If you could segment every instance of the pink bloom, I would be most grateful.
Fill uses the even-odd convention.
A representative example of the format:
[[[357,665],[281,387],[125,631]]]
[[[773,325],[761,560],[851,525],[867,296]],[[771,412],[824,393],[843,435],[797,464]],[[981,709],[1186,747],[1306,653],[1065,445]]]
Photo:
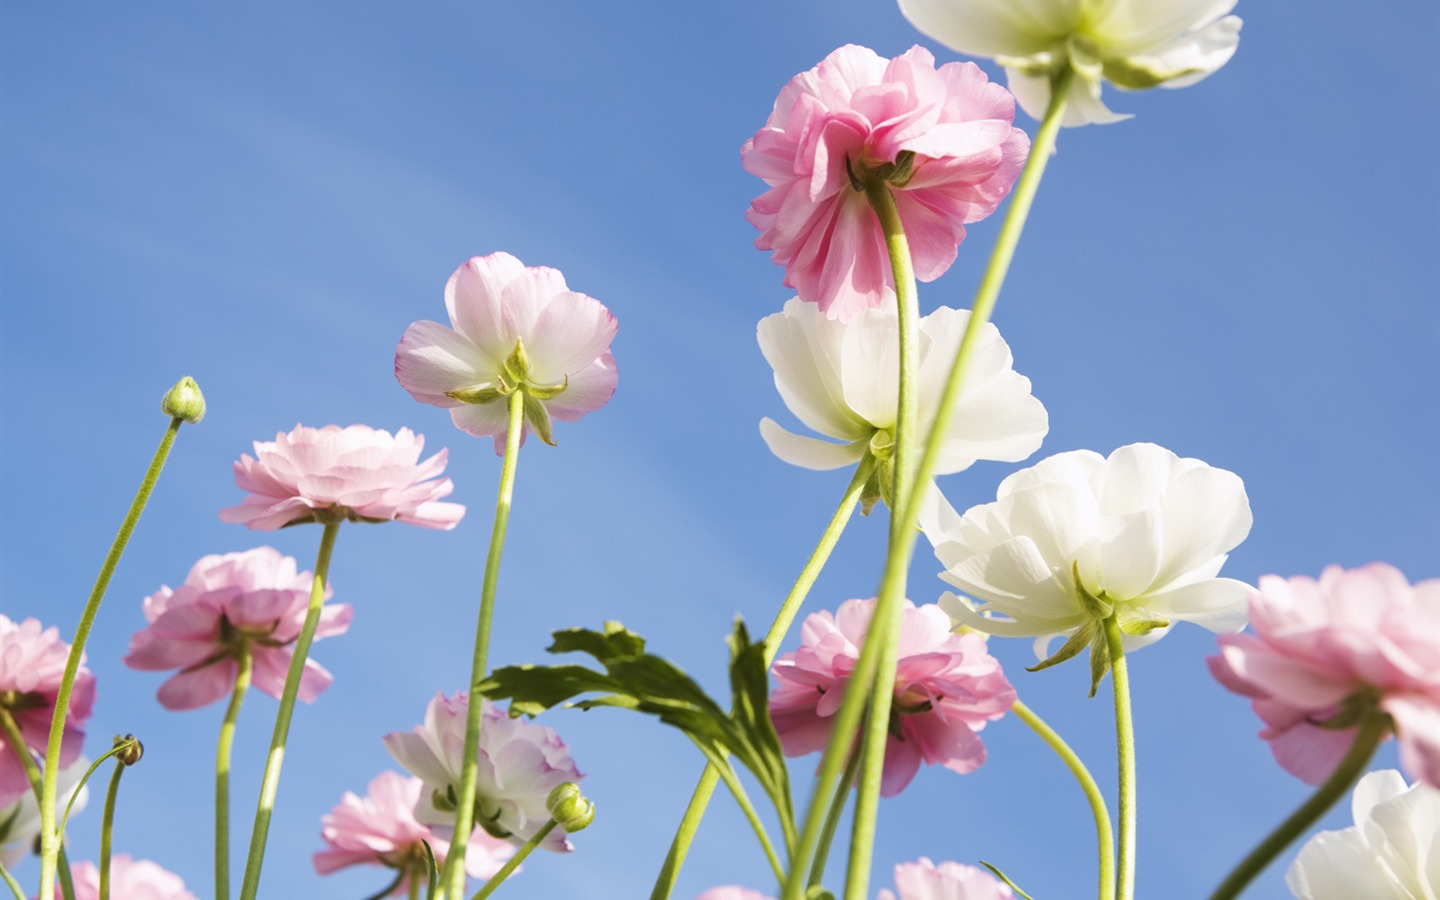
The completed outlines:
[[[773,898],[759,892],[742,887],[732,885],[712,888],[699,895],[695,900],[773,900]]]
[[[567,748],[552,729],[509,716],[486,700],[483,705],[474,805],[476,824],[492,835],[522,845],[551,818],[546,803],[550,790],[565,782],[578,782],[583,777],[574,765]],[[407,733],[396,732],[385,735],[384,744],[396,761],[425,783],[425,790],[414,811],[419,822],[440,826],[451,825],[462,773],[468,697],[463,691],[448,698],[440,693],[428,704],[424,724]],[[572,850],[562,829],[557,826],[540,845],[555,852]]]
[[[1013,126],[1014,98],[972,63],[949,63],[936,70],[932,54],[918,46],[890,61],[863,47],[848,45],[833,52],[815,68],[796,77],[780,92],[766,126],[742,147],[742,165],[771,187],[751,204],[746,218],[762,232],[755,244],[787,269],[784,283],[832,317],[847,321],[862,309],[879,307],[892,276],[881,228],[859,184],[876,177],[889,181],[909,243],[917,278],[930,282],[949,268],[965,235],[964,225],[987,217],[1006,196],[1028,157],[1029,137]]]
[[[298,425],[288,434],[277,434],[275,442],[255,442],[256,459],[245,454],[233,465],[237,487],[250,493],[240,505],[220,511],[221,521],[245,524],[252,529],[271,530],[307,522],[357,521],[378,522],[396,520],[429,528],[451,530],[464,515],[464,505],[437,501],[453,491],[451,479],[430,480],[444,472],[448,451],[444,450],[419,463],[425,439],[402,427],[395,435],[359,424],[343,428],[333,425],[318,429]]]
[[[170,711],[202,707],[225,697],[235,688],[241,645],[247,646],[253,659],[252,684],[273,697],[280,698],[293,655],[293,645],[303,625],[314,578],[309,571],[298,573],[296,561],[267,546],[248,551],[204,557],[193,565],[183,584],[174,591],[166,585],[144,600],[144,613],[150,625],[134,634],[124,663],[142,672],[181,669],[158,689],[158,700]],[[346,632],[353,613],[348,603],[324,606],[315,636],[316,640]],[[298,693],[300,699],[310,703],[333,681],[329,671],[307,658]],[[332,587],[326,584],[327,599]]]
[[[984,870],[953,862],[944,862],[937,866],[930,860],[923,857],[915,862],[898,864],[895,868],[895,882],[900,900],[1009,900],[1015,896],[1009,887]],[[896,894],[888,890],[881,890],[876,900],[895,900]]]
[[[371,780],[364,799],[348,791],[343,796],[341,802],[322,818],[322,837],[330,848],[314,853],[313,862],[318,873],[327,874],[352,865],[380,865],[409,872],[416,861],[425,859],[422,842],[429,843],[438,863],[442,864],[449,850],[449,840],[415,819],[414,810],[426,793],[422,780],[387,770]],[[484,879],[494,875],[516,850],[510,843],[490,836],[476,828],[467,847],[466,868],[471,876]],[[408,878],[400,880],[393,893],[402,893],[408,885]]]
[[[1433,786],[1440,786],[1440,578],[1411,585],[1400,571],[1381,562],[1351,570],[1328,566],[1317,581],[1307,577],[1265,576],[1250,596],[1250,623],[1256,633],[1220,636],[1220,655],[1208,658],[1212,674],[1229,689],[1252,698],[1252,706],[1268,727],[1261,732],[1283,768],[1312,785],[1328,778],[1355,739],[1354,714],[1375,705],[1390,716],[1400,743],[1401,762],[1412,774]]]
[[[395,373],[401,385],[418,401],[449,409],[456,427],[476,436],[493,436],[497,454],[503,453],[508,424],[508,398],[517,388],[525,390],[525,433],[532,431],[552,445],[551,416],[571,423],[606,404],[616,389],[617,373],[609,348],[617,330],[616,318],[597,300],[569,289],[561,273],[548,267],[525,267],[518,259],[504,252],[470,259],[453,273],[446,285],[445,302],[453,329],[432,321],[413,322],[395,350]]]
[[[0,701],[17,723],[26,743],[26,748],[13,748],[0,733],[0,807],[8,807],[31,789],[17,753],[31,752],[43,754],[48,740],[52,717],[71,645],[60,640],[57,627],[43,629],[37,619],[28,618],[18,624],[0,613]],[[84,737],[82,726],[90,716],[95,694],[95,678],[83,664],[84,656],[70,695],[59,760],[62,767],[68,767],[80,754]]]
[[[111,858],[110,877],[110,897],[120,900],[197,900],[194,894],[189,891],[180,877],[147,860],[134,860],[127,854],[117,854]],[[72,866],[76,900],[99,900],[99,871],[95,864],[85,861]]]
[[[985,747],[976,733],[1009,710],[1017,696],[979,634],[952,635],[950,618],[935,604],[917,607],[905,600],[901,628],[893,710],[898,716],[898,736],[893,731],[888,741],[881,791],[883,796],[895,796],[912,780],[921,762],[940,765],[961,774],[976,770],[985,760]],[[809,616],[802,625],[800,650],[782,655],[772,669],[778,684],[770,699],[771,714],[786,756],[797,756],[823,749],[829,739],[830,719],[840,707],[849,677],[856,665],[877,601],[856,599],[844,602],[834,616],[826,610]]]

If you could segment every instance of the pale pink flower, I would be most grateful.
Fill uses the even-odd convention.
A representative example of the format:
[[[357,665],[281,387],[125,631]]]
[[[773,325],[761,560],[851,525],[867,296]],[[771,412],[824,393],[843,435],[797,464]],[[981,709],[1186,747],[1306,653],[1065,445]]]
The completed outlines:
[[[133,635],[124,663],[132,668],[145,671],[181,670],[159,687],[158,699],[165,708],[175,710],[196,709],[228,696],[235,686],[241,647],[247,647],[253,660],[252,684],[275,698],[280,698],[293,655],[293,645],[303,625],[314,580],[310,572],[297,572],[297,561],[268,546],[243,552],[206,556],[195,563],[179,589],[164,586],[144,600],[143,609],[149,625]],[[346,632],[353,613],[348,603],[324,606],[315,636],[316,640]],[[307,659],[299,687],[299,698],[310,703],[333,681],[330,673],[313,660]],[[332,587],[325,585],[327,599]]]
[[[38,620],[29,618],[17,623],[0,613],[0,701],[17,723],[28,746],[14,749],[0,733],[0,807],[10,805],[32,789],[17,754],[30,752],[43,754],[48,740],[53,712],[62,681],[70,646],[61,640],[56,626],[44,630]],[[84,736],[83,725],[90,716],[95,694],[95,678],[84,665],[84,655],[70,694],[59,760],[61,767],[68,767],[81,753]]]
[[[774,900],[770,896],[741,886],[730,885],[712,888],[699,895],[695,900]]]
[[[1009,887],[984,870],[954,862],[943,862],[937,866],[930,859],[921,857],[918,861],[895,865],[895,879],[899,900],[1009,900],[1015,896]],[[876,900],[896,900],[897,894],[887,890],[881,890]]]
[[[951,634],[951,619],[935,604],[916,607],[907,600],[902,615],[893,710],[899,721],[887,743],[881,795],[894,796],[912,780],[921,762],[942,765],[957,773],[969,773],[984,763],[985,748],[977,732],[1009,710],[1017,696],[980,634]],[[786,756],[798,756],[823,749],[830,737],[831,717],[838,711],[870,625],[876,601],[853,599],[842,604],[836,614],[825,611],[810,615],[802,625],[800,650],[780,656],[772,670],[778,684],[770,698],[771,715]]]
[[[414,809],[428,793],[421,779],[386,770],[371,780],[365,798],[346,791],[340,803],[322,818],[322,837],[329,848],[313,854],[313,863],[318,873],[327,874],[352,865],[379,865],[409,873],[416,860],[424,860],[423,842],[429,844],[438,864],[442,865],[449,851],[449,840],[415,818]],[[516,850],[512,844],[476,829],[472,834],[466,853],[466,869],[473,878],[490,878]],[[408,874],[396,886],[392,893],[402,893],[408,885]]]
[[[448,453],[444,449],[420,463],[424,438],[403,427],[395,434],[361,425],[314,428],[297,425],[291,432],[278,434],[274,442],[254,442],[255,458],[245,454],[233,465],[237,487],[249,492],[241,505],[221,510],[221,521],[240,523],[257,530],[272,530],[300,523],[350,521],[379,522],[395,520],[429,528],[450,530],[463,518],[464,505],[438,501],[452,492],[453,485],[449,478],[434,479],[444,471]]]
[[[522,844],[551,819],[546,803],[550,790],[565,782],[579,782],[582,776],[573,763],[567,748],[552,729],[508,715],[486,699],[483,703],[474,804],[476,824],[491,835]],[[408,732],[392,732],[383,739],[394,760],[425,783],[425,791],[415,808],[415,817],[423,823],[441,826],[452,824],[463,764],[468,695],[462,691],[448,698],[440,693],[428,704],[424,723]],[[562,828],[556,827],[540,845],[555,852],[572,850]]]
[[[954,260],[968,224],[987,217],[1008,194],[1028,155],[1029,137],[1013,126],[1014,98],[972,63],[950,63],[936,69],[932,54],[918,46],[890,61],[863,47],[848,45],[834,51],[816,67],[795,77],[782,89],[767,123],[742,149],[742,166],[771,186],[750,207],[746,218],[762,232],[755,244],[786,269],[784,283],[832,317],[847,321],[863,308],[881,306],[884,289],[894,281],[881,229],[862,189],[867,180],[880,177],[889,183],[908,239],[917,279],[928,282],[940,276]]]
[[[552,445],[551,417],[572,423],[607,403],[618,384],[615,363],[609,348],[617,330],[616,318],[597,300],[569,289],[560,271],[544,267],[526,267],[513,256],[502,252],[470,259],[453,273],[446,285],[445,300],[452,328],[432,321],[414,322],[396,348],[395,369],[397,380],[418,401],[449,409],[455,426],[475,436],[493,436],[496,453],[502,455],[508,426],[508,398],[518,388],[525,393],[525,434],[533,431]]]
[[[1255,634],[1221,635],[1219,655],[1208,659],[1212,674],[1229,689],[1252,698],[1252,706],[1267,726],[1262,732],[1282,768],[1313,785],[1329,777],[1356,737],[1356,714],[1375,705],[1390,716],[1399,739],[1401,764],[1421,780],[1440,788],[1440,578],[1411,585],[1399,570],[1379,562],[1352,570],[1328,566],[1318,578],[1265,576],[1249,597],[1250,622]]]
[[[112,857],[110,867],[110,897],[119,900],[197,900],[196,896],[188,890],[180,877],[147,860],[136,860],[127,854],[118,854]],[[93,862],[85,861],[73,865],[71,870],[75,889],[75,900],[99,900],[99,870]]]

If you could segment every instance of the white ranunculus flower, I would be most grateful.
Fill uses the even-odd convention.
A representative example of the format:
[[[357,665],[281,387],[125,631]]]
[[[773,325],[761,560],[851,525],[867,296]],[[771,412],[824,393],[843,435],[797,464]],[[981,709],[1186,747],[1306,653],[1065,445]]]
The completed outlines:
[[[1353,828],[1318,833],[1305,844],[1286,876],[1287,887],[1300,900],[1351,900],[1362,897],[1378,900],[1437,900],[1440,896],[1440,791],[1419,782],[1407,788],[1401,774],[1393,769],[1368,773],[1359,781],[1352,795]]]
[[[781,312],[762,318],[757,329],[760,347],[775,373],[775,383],[787,407],[806,427],[839,443],[791,433],[769,418],[762,419],[759,430],[770,449],[782,460],[808,469],[827,470],[856,463],[870,450],[883,462],[889,456],[897,414],[898,393],[898,321],[892,294],[886,307],[863,310],[847,323],[828,318],[814,305],[791,298]],[[1029,379],[1013,371],[1010,349],[994,326],[987,323],[974,350],[936,465],[936,475],[958,472],[980,459],[1020,462],[1038,449],[1049,427],[1045,407],[1032,395]],[[917,399],[921,432],[927,433],[937,414],[944,385],[971,313],[942,307],[920,320],[917,348]]]
[[[1132,90],[1160,87],[1175,88],[1195,84],[1225,64],[1237,49],[1241,20],[1229,13],[1237,0],[898,0],[902,12],[919,31],[964,54],[994,59],[1006,68],[1009,86],[1024,110],[1036,119],[1042,118],[1050,100],[1052,76],[1068,64],[1075,72],[1069,88],[1063,125],[1105,124],[1130,117],[1109,111],[1101,99],[1101,81]]]
[[[1000,636],[1037,636],[1037,656],[1044,657],[1050,637],[1067,634],[1071,638],[1049,663],[1064,661],[1089,645],[1104,651],[1103,618],[1114,612],[1129,650],[1159,640],[1176,620],[1193,622],[1216,632],[1238,630],[1246,624],[1247,584],[1216,577],[1229,551],[1247,536],[1253,519],[1240,477],[1145,442],[1120,448],[1106,458],[1089,450],[1060,453],[1003,480],[995,502],[972,507],[962,517],[934,490],[921,507],[920,523],[946,570],[940,576],[981,602],[946,594],[939,603],[959,624]]]
[[[33,852],[41,830],[41,817],[39,807],[32,792],[27,792],[10,806],[0,808],[0,861],[7,869],[15,867],[20,861]],[[81,755],[69,766],[59,770],[57,789],[57,812],[61,815],[73,798],[72,814],[77,813],[87,805],[89,786],[80,788],[77,797],[75,789],[92,762]]]

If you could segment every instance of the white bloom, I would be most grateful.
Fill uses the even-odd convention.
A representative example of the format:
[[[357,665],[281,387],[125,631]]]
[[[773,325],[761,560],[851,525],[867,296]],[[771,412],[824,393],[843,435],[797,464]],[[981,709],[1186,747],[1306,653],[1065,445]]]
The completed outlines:
[[[1129,117],[1111,112],[1100,99],[1102,79],[1124,89],[1173,88],[1195,84],[1225,64],[1237,49],[1241,20],[1229,14],[1237,0],[898,0],[902,12],[919,31],[964,54],[994,59],[1006,68],[1008,84],[1023,109],[1037,119],[1043,116],[1050,100],[1051,77],[1068,64],[1075,72],[1069,88],[1063,125],[1105,124]]]
[[[582,779],[564,744],[552,729],[509,716],[486,700],[483,705],[475,796],[475,823],[494,837],[508,839],[522,845],[551,818],[546,803],[550,791],[560,784]],[[448,698],[440,693],[428,704],[424,724],[407,733],[396,732],[385,735],[384,744],[398,764],[425,782],[427,788],[414,812],[419,823],[440,827],[453,826],[456,797],[462,776],[468,696],[462,692]],[[540,845],[555,852],[571,849],[562,828],[556,827]]]
[[[1351,900],[1362,897],[1378,900],[1437,900],[1440,896],[1440,790],[1418,782],[1407,789],[1402,775],[1393,769],[1368,773],[1359,781],[1352,795],[1353,828],[1318,833],[1307,842],[1286,875],[1287,887],[1300,900]]]
[[[898,320],[892,293],[883,308],[862,310],[847,324],[828,318],[815,305],[791,298],[782,311],[760,320],[757,331],[760,347],[775,373],[775,383],[787,407],[804,425],[840,444],[791,433],[767,417],[760,422],[761,433],[772,452],[788,463],[816,470],[833,469],[858,462],[870,448],[886,455],[892,442],[898,403]],[[1031,394],[1029,379],[1013,371],[1010,349],[993,325],[986,323],[974,350],[937,462],[936,475],[963,470],[979,459],[1019,462],[1035,452],[1048,429],[1047,412]],[[942,307],[919,321],[916,380],[920,428],[927,433],[938,412],[940,397],[971,313]]]
[[[0,862],[8,869],[12,868],[33,851],[41,829],[40,811],[32,791],[28,791],[8,807],[0,808]],[[59,769],[57,792],[57,818],[62,815],[74,796],[72,815],[83,809],[88,801],[89,787],[81,787],[77,797],[75,789],[92,761],[80,755],[70,766]]]
[[[940,577],[983,602],[946,594],[939,603],[959,624],[1003,636],[1038,636],[1037,654],[1043,657],[1049,636],[1073,635],[1054,662],[1077,654],[1109,609],[1115,612],[1129,649],[1145,645],[1164,635],[1175,620],[1190,621],[1216,632],[1238,630],[1246,623],[1247,584],[1216,577],[1229,551],[1248,535],[1252,518],[1243,484],[1238,476],[1150,444],[1134,444],[1118,449],[1107,459],[1089,450],[1060,453],[1003,480],[995,502],[972,507],[962,517],[935,491],[925,500],[920,523],[946,570]]]

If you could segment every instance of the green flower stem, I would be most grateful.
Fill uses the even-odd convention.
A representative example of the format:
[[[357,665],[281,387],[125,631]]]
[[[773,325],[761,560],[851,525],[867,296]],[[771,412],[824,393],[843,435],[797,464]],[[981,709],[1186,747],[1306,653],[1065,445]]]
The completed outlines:
[[[778,883],[785,877],[785,871],[763,824],[755,810],[743,786],[726,758],[710,752],[696,740],[697,747],[708,757],[737,802],[760,843]]]
[[[221,728],[217,744],[215,794],[215,900],[228,900],[230,883],[229,864],[230,839],[229,834],[229,780],[234,733],[239,712],[251,682],[253,658],[248,641],[242,637],[239,650],[236,681]]]
[[[1065,108],[1068,89],[1073,74],[1068,67],[1053,77],[1051,100],[1033,141],[1026,164],[1010,196],[1009,206],[994,245],[987,267],[972,303],[971,314],[938,405],[937,414],[921,458],[910,497],[904,503],[908,519],[909,507],[914,507],[933,474],[939,453],[941,436],[947,433],[957,399],[960,395],[964,373],[983,328],[991,317],[1044,172],[1055,147]]]
[[[42,774],[29,750],[23,734],[7,707],[0,706],[0,729],[20,762],[38,802],[42,791]],[[63,850],[59,850],[56,857],[57,863],[56,868],[61,885],[63,900],[74,900],[74,891],[68,864],[65,860]],[[52,898],[56,875],[54,872],[47,878]],[[45,883],[41,884],[41,895],[45,890]]]
[[[1134,735],[1128,678],[1128,671],[1121,630],[1116,616],[1112,614],[1104,620],[1105,635],[1109,657],[1114,695],[1118,766],[1119,806],[1119,854],[1115,897],[1119,900],[1134,900],[1136,830],[1136,785]]]
[[[409,873],[409,881],[407,887],[407,900],[420,900],[422,887],[426,880],[426,861],[422,858],[411,865]],[[400,877],[405,877],[403,869]]]
[[[495,515],[483,579],[469,687],[466,734],[452,846],[464,848],[472,831],[483,698],[478,689],[488,670],[487,654],[501,559],[512,501],[520,441],[523,434],[525,393],[523,387],[510,394],[508,402],[509,419]],[[443,895],[459,900],[464,896],[466,877],[463,852],[453,852],[447,857],[441,881]]]
[[[857,752],[852,752],[844,774],[835,791],[811,869],[807,887],[812,889],[822,884],[825,869],[831,844],[841,818],[850,789],[856,779],[862,755],[857,748]]]
[[[88,599],[72,642],[54,708],[46,750],[39,801],[41,821],[41,873],[40,900],[52,900],[60,848],[60,834],[56,827],[56,800],[60,752],[70,698],[89,634],[106,590],[143,510],[157,482],[183,420],[172,418],[107,555]]]
[[[830,520],[820,540],[788,594],[765,639],[765,659],[767,667],[773,660],[800,607],[831,554],[852,515],[874,467],[874,459],[868,452],[859,463],[839,506]],[[707,765],[693,793],[651,894],[651,900],[668,900],[674,888],[674,884],[719,780],[719,771],[712,763]]]
[[[117,758],[111,779],[109,783],[102,812],[99,859],[97,864],[99,873],[98,900],[109,900],[110,892],[110,866],[112,851],[114,814],[121,778],[124,771],[128,766]]]
[[[15,900],[26,900],[25,896],[19,884],[6,868],[2,862],[0,862],[0,876],[10,889]]]
[[[88,782],[90,778],[102,765],[105,761],[128,749],[139,741],[134,741],[133,737],[129,740],[124,740],[114,746],[91,763],[72,792],[64,812],[60,818],[59,830],[63,836],[68,824],[68,819],[81,788]]]
[[[289,728],[308,653],[321,617],[330,562],[340,522],[325,523],[317,558],[306,617],[294,645],[293,654],[280,700],[280,705],[264,772],[241,891],[241,900],[256,900],[269,827],[273,811]]]
[[[399,886],[401,882],[407,875],[407,869],[401,868],[392,881],[379,891],[368,896],[365,900],[383,900],[387,897]]]
[[[480,889],[471,900],[483,900],[491,895],[515,870],[523,861],[557,825],[556,821],[553,817],[520,848]]]
[[[1056,753],[1079,784],[1091,808],[1096,830],[1099,868],[1099,900],[1110,900],[1115,894],[1115,873],[1114,840],[1109,812],[1103,794],[1082,760],[1062,738],[1030,708],[1017,699],[1012,707],[1012,712],[1028,726]]]
[[[1376,710],[1367,715],[1360,723],[1355,740],[1335,770],[1310,798],[1268,836],[1248,855],[1212,894],[1211,900],[1232,900],[1287,847],[1302,835],[1328,810],[1349,791],[1365,770],[1376,749],[1389,733],[1392,724],[1388,716]]]

